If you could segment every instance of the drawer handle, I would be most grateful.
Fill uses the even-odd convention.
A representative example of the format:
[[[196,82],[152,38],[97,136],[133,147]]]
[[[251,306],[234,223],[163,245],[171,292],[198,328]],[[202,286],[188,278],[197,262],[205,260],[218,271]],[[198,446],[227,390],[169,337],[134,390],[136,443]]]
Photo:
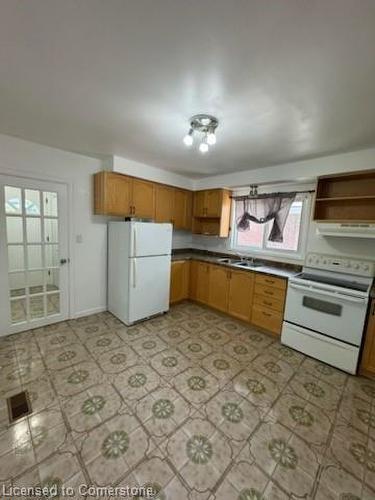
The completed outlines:
[[[263,311],[262,313],[264,316],[271,317],[271,314]]]
[[[272,306],[272,302],[264,301],[263,300],[263,304],[268,306]]]
[[[273,284],[275,283],[275,281],[271,279],[266,279],[266,277],[264,281],[268,283]]]
[[[264,290],[264,294],[265,293],[268,295],[274,295],[274,292],[272,291]]]

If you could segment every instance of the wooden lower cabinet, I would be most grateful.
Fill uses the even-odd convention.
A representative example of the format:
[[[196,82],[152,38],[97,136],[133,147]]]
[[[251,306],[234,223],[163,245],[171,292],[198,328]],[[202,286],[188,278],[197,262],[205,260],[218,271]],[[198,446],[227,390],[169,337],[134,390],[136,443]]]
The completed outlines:
[[[254,278],[254,273],[247,271],[232,271],[231,269],[230,274],[229,286],[228,303],[228,313],[233,316],[250,323],[253,298]]]
[[[188,298],[207,305],[236,318],[255,325],[276,335],[280,335],[282,325],[286,291],[286,279],[257,274],[256,272],[235,270],[227,267],[195,260],[191,260],[188,273],[185,261],[176,261],[172,262],[171,283],[171,303]],[[374,335],[374,353],[375,351],[375,332]],[[375,371],[375,359],[373,362]]]
[[[370,307],[368,320],[367,327],[365,334],[365,339],[360,368],[361,373],[375,377],[375,300],[373,297]]]
[[[196,261],[192,261],[190,271],[190,280],[191,278],[190,291],[191,297],[192,299],[205,304],[209,304],[209,288],[210,264],[202,262]]]
[[[282,326],[283,316],[278,311],[274,311],[267,307],[263,307],[256,304],[254,304],[252,310],[252,317],[251,321],[254,325],[258,326],[275,334],[280,335]]]
[[[189,287],[190,261],[174,261],[171,265],[171,273],[170,296],[170,304],[175,303],[189,298]]]
[[[230,270],[224,266],[220,266],[210,265],[209,282],[209,304],[210,306],[223,312],[227,312],[228,310],[229,283],[230,279]]]
[[[252,311],[251,322],[257,326],[271,332],[276,335],[280,335],[282,327],[284,307],[286,297],[287,279],[266,275],[256,274],[254,288],[254,297]]]

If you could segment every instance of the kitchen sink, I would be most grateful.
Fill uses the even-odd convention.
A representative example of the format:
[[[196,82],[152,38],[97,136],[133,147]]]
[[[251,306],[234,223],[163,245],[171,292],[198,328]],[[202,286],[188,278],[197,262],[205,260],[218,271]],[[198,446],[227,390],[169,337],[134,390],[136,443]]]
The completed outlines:
[[[225,264],[233,264],[233,259],[229,258],[220,258],[216,260],[218,261],[217,262]]]
[[[260,267],[262,264],[254,262],[244,261],[237,261],[232,263],[234,264],[232,265],[244,268],[253,268]]]

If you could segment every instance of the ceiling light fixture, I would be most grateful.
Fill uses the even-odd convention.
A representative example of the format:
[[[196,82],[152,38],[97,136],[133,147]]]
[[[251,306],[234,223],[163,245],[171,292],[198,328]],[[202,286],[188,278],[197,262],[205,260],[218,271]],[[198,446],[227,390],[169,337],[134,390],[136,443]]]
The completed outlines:
[[[185,145],[189,147],[192,146],[195,137],[197,136],[199,140],[199,151],[203,154],[207,153],[209,149],[209,146],[216,144],[216,136],[215,132],[219,122],[216,118],[210,115],[202,114],[193,116],[190,120],[190,128],[188,134],[184,137],[183,141]]]

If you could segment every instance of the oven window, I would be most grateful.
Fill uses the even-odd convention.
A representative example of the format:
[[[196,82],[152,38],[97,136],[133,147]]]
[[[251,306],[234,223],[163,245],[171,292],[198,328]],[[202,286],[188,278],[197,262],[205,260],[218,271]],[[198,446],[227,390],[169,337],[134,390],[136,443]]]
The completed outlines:
[[[342,316],[342,307],[341,305],[325,301],[310,297],[304,295],[302,303],[304,307],[328,314],[336,316]]]

